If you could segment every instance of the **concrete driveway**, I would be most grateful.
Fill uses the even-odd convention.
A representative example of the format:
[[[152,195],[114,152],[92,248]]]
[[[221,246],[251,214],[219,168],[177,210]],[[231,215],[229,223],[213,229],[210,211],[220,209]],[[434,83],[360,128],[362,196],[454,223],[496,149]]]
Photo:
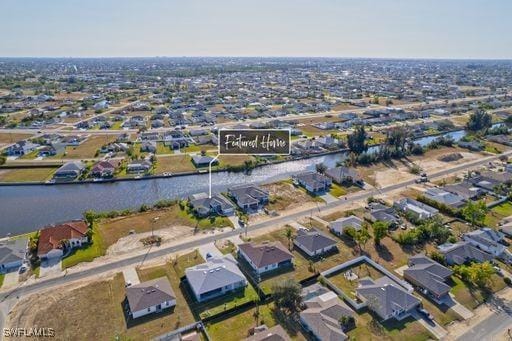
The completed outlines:
[[[239,229],[242,228],[239,223],[239,221],[238,216],[234,215],[235,216],[229,216],[227,217],[232,223],[235,229]]]
[[[436,339],[440,340],[444,338],[447,334],[447,331],[440,325],[436,322],[427,320],[423,315],[416,311],[414,311],[410,314],[423,325]]]
[[[17,285],[19,281],[19,275],[17,271],[12,271],[14,272],[9,272],[5,274],[4,281],[2,287],[2,288],[6,288],[13,287]]]
[[[222,254],[219,249],[215,246],[214,242],[200,246],[198,249],[200,254],[205,260],[209,257],[206,256],[209,255],[213,257],[218,256],[222,256]]]
[[[61,259],[60,258],[57,258],[53,259],[45,260],[41,262],[40,271],[40,276],[38,277],[56,276],[61,275],[62,271]]]
[[[466,320],[474,316],[474,313],[470,310],[455,300],[455,297],[450,293],[448,298],[444,301],[444,304],[448,306],[457,314],[462,318]]]
[[[123,274],[125,281],[125,283],[131,283],[131,285],[139,284],[140,283],[140,279],[139,278],[136,270],[135,267],[131,267],[123,269]]]
[[[326,193],[320,196],[326,203],[330,203],[338,201],[338,198],[337,198],[332,195],[328,193]]]

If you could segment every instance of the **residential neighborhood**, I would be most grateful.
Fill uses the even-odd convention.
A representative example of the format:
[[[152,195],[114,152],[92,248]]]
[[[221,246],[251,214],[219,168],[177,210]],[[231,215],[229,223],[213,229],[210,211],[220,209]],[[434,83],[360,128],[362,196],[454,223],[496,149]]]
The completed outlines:
[[[201,1],[87,1],[76,7],[62,0],[1,2],[0,12],[0,130],[0,339],[112,340],[257,341],[512,341],[512,56],[510,6],[506,1],[401,2],[397,1]]]

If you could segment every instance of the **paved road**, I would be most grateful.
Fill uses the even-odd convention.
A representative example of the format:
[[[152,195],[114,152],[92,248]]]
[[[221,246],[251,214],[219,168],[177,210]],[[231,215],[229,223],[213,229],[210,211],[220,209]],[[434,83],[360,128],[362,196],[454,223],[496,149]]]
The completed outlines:
[[[226,238],[239,235],[242,232],[238,229],[228,231],[214,235],[207,236],[202,238],[176,245],[160,248],[146,254],[134,256],[124,259],[101,265],[78,272],[74,272],[64,276],[43,280],[30,284],[3,292],[0,296],[0,303],[13,296],[19,296],[39,291],[39,290],[48,288],[102,273],[141,263],[142,262],[161,257],[172,253],[195,249],[201,245],[213,242],[218,239]],[[332,209],[350,203],[366,199],[370,197],[389,192],[411,185],[415,183],[414,179],[382,188],[356,193],[339,200],[324,205],[317,208],[298,211],[288,215],[282,216],[249,226],[248,230],[253,231],[270,227],[283,225],[288,222],[297,220],[304,217],[309,216],[313,213],[318,213]],[[432,178],[440,177],[459,172],[466,169],[482,165],[492,160],[498,159],[502,155],[512,155],[512,150],[503,154],[486,157],[429,175]]]
[[[508,301],[496,302],[496,307],[500,307],[494,311],[494,313],[476,325],[471,328],[464,334],[457,339],[457,341],[492,341],[499,335],[509,328],[512,328],[512,302]]]

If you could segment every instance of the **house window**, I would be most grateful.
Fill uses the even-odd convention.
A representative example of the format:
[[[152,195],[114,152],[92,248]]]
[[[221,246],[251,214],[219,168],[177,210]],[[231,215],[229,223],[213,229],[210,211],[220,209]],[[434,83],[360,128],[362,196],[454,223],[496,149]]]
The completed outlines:
[[[147,311],[150,312],[150,308],[148,308]]]

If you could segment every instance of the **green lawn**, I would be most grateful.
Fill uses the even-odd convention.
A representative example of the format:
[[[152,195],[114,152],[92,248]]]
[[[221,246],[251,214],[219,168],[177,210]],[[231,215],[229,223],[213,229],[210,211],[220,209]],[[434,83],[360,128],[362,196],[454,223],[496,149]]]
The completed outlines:
[[[192,303],[191,307],[193,311],[202,318],[209,316],[220,314],[224,311],[235,307],[248,302],[254,302],[259,301],[258,295],[253,287],[249,283],[248,286],[242,290],[232,293],[228,295],[224,295],[218,298],[207,301],[199,304],[197,303]]]
[[[408,318],[402,321],[389,321],[382,323],[374,316],[368,312],[356,315],[356,328],[348,332],[347,335],[350,340],[373,340],[377,341],[384,340],[395,340],[420,341],[432,339],[427,330],[417,321],[411,318]]]
[[[51,179],[53,174],[57,168],[53,168],[36,168],[10,169],[0,170],[0,182],[43,182],[47,180]]]
[[[329,192],[331,195],[338,198],[338,197],[343,196],[347,194],[347,190],[343,187],[334,183],[333,183]]]
[[[270,328],[278,324],[283,327],[292,340],[305,340],[305,338],[300,332],[300,328],[297,323],[284,316],[275,310],[273,303],[259,305],[258,308],[254,307],[232,315],[227,315],[206,324],[206,328],[211,340],[236,341],[243,340],[249,336],[248,331],[252,328],[258,325],[265,325]]]
[[[501,277],[497,275],[493,275],[491,279],[491,283],[488,291],[484,291],[480,289],[470,287],[459,278],[456,276],[452,276],[452,279],[455,284],[456,285],[452,286],[451,293],[455,296],[457,301],[465,306],[470,309],[474,309],[484,302],[492,292],[496,292],[504,288],[506,285]]]
[[[507,201],[507,202],[501,204],[491,209],[487,214],[484,221],[485,225],[487,226],[496,228],[497,227],[499,222],[504,218],[509,216],[512,215],[512,203],[511,203]]]
[[[62,269],[66,269],[75,265],[82,262],[91,262],[96,258],[105,254],[106,250],[102,239],[100,233],[97,233],[94,228],[92,238],[92,242],[86,246],[78,249],[73,250],[69,256],[65,257],[62,261]]]
[[[2,286],[4,281],[5,275],[6,274],[0,274],[0,289]]]

